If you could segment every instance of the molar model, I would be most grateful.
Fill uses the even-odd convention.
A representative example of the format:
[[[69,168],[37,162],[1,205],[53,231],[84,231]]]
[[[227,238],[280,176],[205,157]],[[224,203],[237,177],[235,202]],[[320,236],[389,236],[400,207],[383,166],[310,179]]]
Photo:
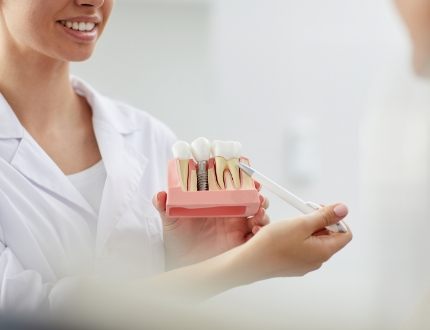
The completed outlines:
[[[239,168],[238,163],[242,162],[249,165],[249,160],[241,156],[242,146],[239,142],[229,141],[215,141],[211,144],[206,138],[198,138],[190,144],[181,140],[172,147],[174,159],[169,162],[168,181],[168,195],[166,208],[167,216],[173,217],[248,217],[256,214],[260,206],[259,193],[256,188],[254,181]]]

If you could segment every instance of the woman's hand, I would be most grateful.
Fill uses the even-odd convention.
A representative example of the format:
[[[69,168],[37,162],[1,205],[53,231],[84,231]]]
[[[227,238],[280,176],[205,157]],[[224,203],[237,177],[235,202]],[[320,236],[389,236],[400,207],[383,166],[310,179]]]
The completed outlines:
[[[159,212],[163,222],[164,232],[164,240],[166,256],[166,263],[167,269],[171,269],[196,263],[221,254],[246,242],[251,238],[263,227],[269,224],[269,218],[265,211],[268,206],[268,201],[262,196],[260,196],[261,206],[257,214],[251,218],[168,218],[165,213],[167,194],[164,192],[160,192],[155,196],[153,201],[154,205]]]
[[[273,277],[300,276],[317,269],[325,262],[350,242],[353,236],[350,230],[346,233],[331,233],[324,228],[336,223],[346,217],[348,210],[345,205],[339,204],[325,207],[311,214],[284,221],[276,222],[262,228],[254,238],[238,249],[235,258],[239,268],[238,272],[238,279],[239,283],[255,281]],[[243,275],[250,278],[239,278]]]
[[[344,205],[339,204],[332,206],[327,206],[312,214],[266,225],[251,239],[244,239],[243,233],[250,229],[234,229],[230,231],[226,231],[234,222],[243,223],[248,220],[240,219],[221,220],[209,219],[203,220],[206,224],[200,227],[195,219],[180,219],[172,222],[172,226],[179,226],[166,232],[172,248],[171,254],[177,252],[172,245],[176,244],[184,249],[180,255],[186,261],[203,256],[198,252],[200,247],[207,249],[204,258],[212,253],[216,254],[223,250],[245,241],[245,243],[216,256],[195,264],[163,273],[143,282],[132,283],[130,290],[141,296],[139,288],[143,289],[146,297],[152,289],[154,296],[178,299],[182,303],[187,299],[191,301],[201,301],[235,287],[274,277],[300,276],[317,269],[327,260],[351,241],[352,233],[330,233],[324,227],[337,223],[347,215],[348,211]],[[220,234],[215,224],[220,221],[225,221]],[[218,240],[225,243],[213,250],[212,244],[218,245]],[[166,194],[158,194],[159,199],[163,202]],[[187,228],[191,228],[198,239],[188,232]],[[226,237],[232,236],[232,242],[226,243]],[[178,238],[174,233],[177,229],[179,234]],[[200,231],[206,234],[200,238]],[[123,290],[123,282],[120,289]]]

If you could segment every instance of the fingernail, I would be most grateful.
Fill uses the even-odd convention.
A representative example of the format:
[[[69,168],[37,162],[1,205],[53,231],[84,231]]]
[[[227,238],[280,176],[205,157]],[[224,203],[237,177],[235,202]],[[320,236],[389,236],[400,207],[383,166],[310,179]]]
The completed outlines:
[[[348,213],[348,209],[345,205],[341,204],[338,204],[334,209],[334,213],[340,218],[341,218],[345,217]]]

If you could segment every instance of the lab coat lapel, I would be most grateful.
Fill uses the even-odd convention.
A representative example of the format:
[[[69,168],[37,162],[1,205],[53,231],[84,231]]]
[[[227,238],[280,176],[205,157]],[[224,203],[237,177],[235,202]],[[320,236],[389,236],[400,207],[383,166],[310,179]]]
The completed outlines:
[[[81,95],[84,95],[91,106],[93,111],[93,125],[99,149],[103,159],[107,174],[107,178],[99,213],[99,220],[97,229],[96,248],[97,255],[101,256],[106,243],[128,206],[138,188],[149,160],[141,152],[134,149],[125,141],[132,136],[136,129],[134,120],[124,115],[120,110],[115,103],[99,94],[88,85],[82,81],[73,77],[72,83],[76,92]]]
[[[21,124],[13,111],[0,93],[0,109],[1,127],[0,139],[18,139],[20,142],[14,156],[10,161],[11,165],[31,181],[42,188],[72,203],[91,215],[95,216],[95,213],[88,203],[69,181],[62,171],[30,135]]]
[[[138,187],[141,180],[148,161],[146,157],[134,150],[126,146],[124,136],[111,127],[102,122],[95,121],[94,124],[98,144],[105,164],[107,175],[107,179],[100,209],[97,237],[97,253],[100,254],[105,244],[116,225],[121,218]]]
[[[14,157],[11,163],[14,167],[29,179],[36,184],[56,195],[61,197],[79,207],[83,210],[95,217],[95,212],[83,197],[74,187],[66,176],[56,164],[32,138],[27,133],[22,140]]]

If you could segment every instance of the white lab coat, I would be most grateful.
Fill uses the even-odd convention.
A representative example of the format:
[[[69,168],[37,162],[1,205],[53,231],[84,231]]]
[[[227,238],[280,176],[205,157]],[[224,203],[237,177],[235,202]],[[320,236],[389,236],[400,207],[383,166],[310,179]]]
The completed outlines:
[[[87,99],[93,110],[93,123],[96,137],[107,172],[107,179],[98,216],[64,174],[22,126],[4,98],[0,96],[0,309],[29,310],[48,306],[55,301],[61,301],[62,287],[69,287],[75,278],[90,274],[133,277],[150,275],[163,271],[164,265],[161,221],[151,202],[153,194],[166,187],[166,166],[175,137],[167,127],[146,113],[111,100],[99,94],[81,80],[72,77],[72,83],[76,92]]]

